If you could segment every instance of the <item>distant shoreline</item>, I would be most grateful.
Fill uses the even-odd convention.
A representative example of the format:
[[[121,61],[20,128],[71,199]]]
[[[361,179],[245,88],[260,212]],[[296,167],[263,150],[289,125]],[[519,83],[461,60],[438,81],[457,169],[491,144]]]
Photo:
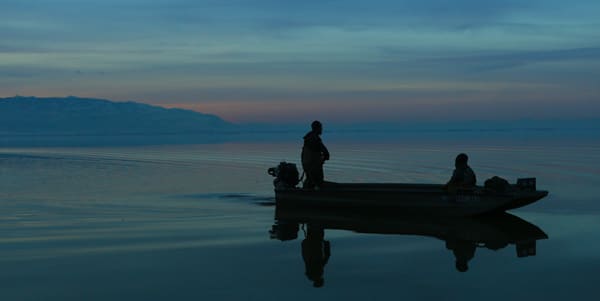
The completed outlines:
[[[132,133],[110,134],[86,134],[80,133],[60,134],[56,133],[52,134],[16,133],[0,134],[0,147],[8,148],[15,147],[73,147],[124,146],[175,145],[232,143],[297,143],[301,144],[301,139],[305,131],[300,129],[287,129],[264,131],[256,130],[210,131],[191,133]],[[600,141],[600,130],[594,129],[461,129],[436,130],[432,129],[414,130],[372,130],[332,129],[323,133],[323,138],[326,142],[341,143],[364,144],[366,148],[371,143],[409,143],[413,141],[428,141],[433,144],[466,144],[498,143],[509,141],[524,143],[540,143],[561,145],[568,141],[570,143],[586,144]]]

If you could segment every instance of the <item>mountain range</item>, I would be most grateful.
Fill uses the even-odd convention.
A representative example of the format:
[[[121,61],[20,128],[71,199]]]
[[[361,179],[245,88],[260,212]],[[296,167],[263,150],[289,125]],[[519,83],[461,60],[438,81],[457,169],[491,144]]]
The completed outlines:
[[[58,97],[44,98],[16,96],[7,98],[0,98],[0,134],[7,135],[20,135],[24,134],[37,135],[49,134],[60,135],[117,135],[140,134],[146,135],[157,134],[180,134],[211,133],[217,131],[224,131],[236,127],[217,116],[183,109],[171,109],[134,102],[116,102],[100,99],[72,97]]]
[[[217,116],[184,109],[171,109],[134,102],[117,102],[100,99],[73,97],[16,97],[0,98],[0,147],[29,146],[93,146],[217,143],[236,141],[285,141],[297,143],[310,127],[310,120],[302,124],[232,124]],[[469,141],[507,137],[511,139],[522,137],[529,139],[558,139],[555,137],[585,137],[592,140],[600,137],[600,118],[579,120],[531,120],[479,121],[475,120],[455,121],[398,121],[394,123],[334,124],[324,121],[324,133],[329,142],[332,138],[350,141],[403,141],[409,139],[426,139],[435,141],[463,139]]]

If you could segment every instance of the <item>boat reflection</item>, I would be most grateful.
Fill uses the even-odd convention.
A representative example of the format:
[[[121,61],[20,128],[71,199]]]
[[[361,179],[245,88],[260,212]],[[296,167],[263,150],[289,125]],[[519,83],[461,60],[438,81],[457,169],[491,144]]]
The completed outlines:
[[[305,263],[306,277],[312,281],[315,288],[324,285],[324,268],[331,255],[330,244],[325,238],[325,230],[346,230],[361,233],[400,235],[415,235],[432,237],[445,241],[446,248],[454,253],[456,270],[465,273],[469,267],[469,262],[475,255],[477,248],[485,248],[493,250],[499,250],[511,245],[515,246],[517,257],[536,256],[536,241],[549,238],[540,228],[516,216],[504,212],[494,215],[471,217],[445,217],[403,216],[381,213],[371,213],[352,211],[331,211],[297,208],[288,208],[276,206],[275,215],[275,223],[270,231],[271,238],[283,241],[294,240],[298,238],[299,233],[303,233],[304,237],[302,244],[302,257]]]

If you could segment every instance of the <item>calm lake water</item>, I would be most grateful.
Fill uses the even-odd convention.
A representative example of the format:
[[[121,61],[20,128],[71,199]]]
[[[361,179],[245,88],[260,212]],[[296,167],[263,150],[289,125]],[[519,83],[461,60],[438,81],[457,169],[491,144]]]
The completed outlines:
[[[532,141],[525,139],[484,140],[436,143],[424,139],[407,142],[370,142],[366,145],[325,138],[333,157],[324,167],[327,180],[343,182],[396,182],[443,183],[452,172],[454,155],[466,151],[480,183],[496,174],[513,182],[519,177],[537,177],[538,189],[550,190],[550,195],[538,203],[509,212],[544,232],[549,238],[536,241],[535,256],[519,257],[514,244],[491,248],[480,245],[468,263],[468,272],[459,272],[455,266],[455,255],[449,242],[433,236],[365,233],[341,229],[324,229],[324,239],[329,243],[330,255],[322,270],[323,287],[315,288],[307,273],[302,249],[309,245],[301,228],[296,239],[281,241],[270,237],[275,211],[271,178],[265,171],[283,160],[299,163],[300,143],[242,143],[166,146],[86,148],[0,148],[0,300],[210,300],[217,299],[248,300],[330,300],[341,298],[355,300],[417,299],[422,300],[562,300],[575,297],[593,298],[598,296],[597,279],[600,269],[600,143],[596,140]],[[488,228],[485,222],[472,227]]]

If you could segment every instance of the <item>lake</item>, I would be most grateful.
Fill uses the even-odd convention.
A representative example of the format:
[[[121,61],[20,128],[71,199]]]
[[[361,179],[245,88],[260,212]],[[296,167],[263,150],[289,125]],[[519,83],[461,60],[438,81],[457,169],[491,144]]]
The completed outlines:
[[[296,239],[280,240],[270,232],[276,222],[272,178],[265,171],[283,161],[299,163],[300,141],[219,143],[192,145],[105,147],[0,148],[0,300],[282,300],[331,300],[335,299],[368,300],[408,299],[431,300],[459,299],[464,300],[562,300],[575,297],[590,298],[597,295],[596,278],[600,268],[600,141],[586,138],[536,139],[516,137],[464,139],[400,139],[396,141],[373,139],[361,144],[346,136],[328,139],[325,133],[324,139],[333,156],[325,165],[326,180],[343,182],[385,182],[444,183],[452,173],[454,156],[462,151],[467,153],[480,183],[496,174],[514,183],[518,177],[536,177],[538,188],[550,191],[549,196],[534,204],[509,212],[521,221],[542,231],[549,237],[535,241],[535,250],[521,257],[515,244],[478,246],[468,260],[468,271],[461,272],[456,269],[456,255],[451,242],[430,235],[406,234],[359,233],[351,229],[322,229],[317,242],[327,241],[328,257],[320,272],[323,281],[316,287],[304,258],[310,247],[309,229],[299,224]],[[473,224],[472,228],[489,227],[484,221]]]

